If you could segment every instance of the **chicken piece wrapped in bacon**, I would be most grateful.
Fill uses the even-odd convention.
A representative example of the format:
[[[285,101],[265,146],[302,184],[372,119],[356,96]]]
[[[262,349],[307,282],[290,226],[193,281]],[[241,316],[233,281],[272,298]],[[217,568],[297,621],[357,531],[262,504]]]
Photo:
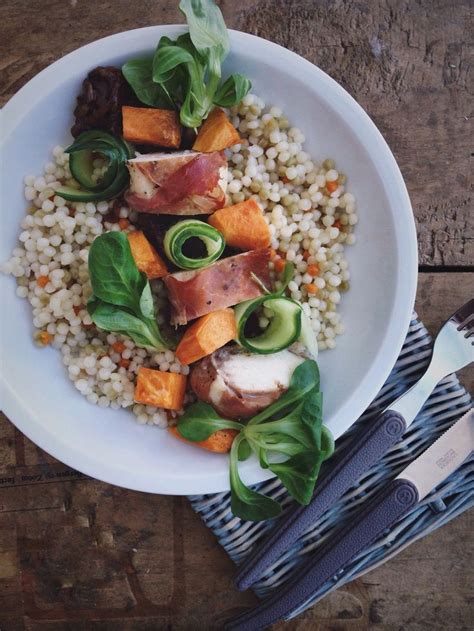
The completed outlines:
[[[242,419],[254,416],[277,400],[288,389],[294,369],[305,360],[287,349],[268,355],[259,355],[247,352],[239,347],[234,346],[220,349],[202,359],[192,367],[190,378],[190,386],[199,399],[213,406],[217,412],[225,418],[234,419]]]
[[[192,271],[186,271],[169,274],[163,279],[168,290],[169,299],[172,306],[172,315],[171,324],[176,325],[183,325],[189,321],[213,311],[235,305],[249,299],[257,297],[263,293],[261,288],[252,275],[253,273],[265,286],[270,286],[269,266],[270,254],[269,249],[258,249],[222,259],[207,267]]]
[[[130,175],[130,188],[125,197],[131,208],[139,212],[158,214],[185,215],[211,214],[216,210],[225,206],[226,200],[227,172],[227,161],[223,152],[204,153],[189,151],[175,153],[157,153],[141,155],[128,161],[127,165]]]

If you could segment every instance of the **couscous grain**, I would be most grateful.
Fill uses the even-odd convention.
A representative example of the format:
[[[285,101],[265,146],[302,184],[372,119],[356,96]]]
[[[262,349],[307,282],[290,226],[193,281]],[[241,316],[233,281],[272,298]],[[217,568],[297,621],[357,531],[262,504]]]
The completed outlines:
[[[105,407],[130,409],[139,423],[164,427],[178,414],[134,403],[134,388],[138,369],[142,366],[188,375],[189,367],[180,364],[173,351],[158,353],[148,352],[126,337],[100,331],[93,324],[85,306],[92,293],[87,266],[89,247],[96,237],[106,231],[131,230],[137,215],[124,205],[112,212],[115,202],[81,203],[67,202],[54,192],[61,184],[78,188],[69,171],[69,157],[59,145],[52,150],[53,160],[45,164],[43,176],[26,175],[24,193],[29,208],[20,225],[19,245],[1,269],[17,279],[16,296],[29,300],[33,310],[34,340],[41,347],[51,346],[61,351],[62,360],[76,389],[92,403]],[[254,197],[261,206],[270,231],[273,254],[271,268],[274,274],[282,271],[286,261],[293,261],[296,273],[288,287],[291,297],[302,302],[304,311],[309,316],[320,350],[335,348],[337,336],[345,332],[337,309],[343,292],[349,289],[350,274],[344,252],[345,246],[355,243],[354,227],[358,221],[354,195],[346,191],[346,176],[337,171],[334,161],[326,159],[319,165],[303,149],[305,138],[300,130],[291,126],[279,107],[266,107],[259,97],[248,93],[239,105],[231,109],[231,118],[243,141],[227,151],[229,163],[227,193],[232,204]],[[162,280],[150,282],[158,308],[165,300]],[[106,167],[101,159],[94,162],[94,178],[98,181]],[[259,325],[265,329],[272,314],[264,310],[259,317]],[[187,393],[185,403],[194,399]],[[158,320],[161,325],[164,319],[160,313]]]

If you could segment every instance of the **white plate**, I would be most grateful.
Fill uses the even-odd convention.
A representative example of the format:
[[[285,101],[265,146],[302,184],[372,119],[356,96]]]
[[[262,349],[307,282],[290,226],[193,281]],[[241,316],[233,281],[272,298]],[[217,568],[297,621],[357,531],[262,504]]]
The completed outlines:
[[[249,34],[231,32],[231,53],[225,65],[225,73],[237,71],[252,78],[254,92],[264,98],[266,103],[280,106],[307,137],[306,149],[315,159],[334,158],[338,169],[348,175],[348,189],[356,195],[360,221],[357,227],[358,244],[347,248],[351,272],[351,289],[342,299],[341,312],[348,332],[337,340],[337,348],[320,356],[326,423],[337,437],[348,419],[356,419],[376,394],[391,370],[403,342],[413,307],[417,274],[417,248],[413,215],[404,182],[390,150],[371,120],[343,88],[312,64],[284,48]],[[77,392],[65,374],[60,354],[54,349],[37,349],[32,342],[31,306],[14,295],[15,281],[2,276],[2,311],[1,336],[3,409],[13,423],[35,443],[58,459],[94,478],[137,490],[171,494],[209,493],[228,489],[228,457],[214,455],[183,444],[157,428],[138,425],[128,411],[105,410],[90,404]],[[76,96],[88,71],[98,65],[121,65],[125,60],[151,52],[162,35],[175,37],[183,27],[157,26],[120,33],[82,47],[51,65],[24,86],[7,104],[2,113],[3,130],[1,199],[4,212],[0,240],[0,261],[7,260],[20,232],[19,223],[27,206],[23,196],[23,176],[40,173],[55,144],[68,144]],[[243,479],[250,484],[270,477],[252,460],[241,465]]]

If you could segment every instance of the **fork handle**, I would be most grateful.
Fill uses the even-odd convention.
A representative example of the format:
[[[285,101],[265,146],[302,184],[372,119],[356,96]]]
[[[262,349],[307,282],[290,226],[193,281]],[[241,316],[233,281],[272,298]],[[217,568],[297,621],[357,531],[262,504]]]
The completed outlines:
[[[324,584],[342,569],[362,550],[369,545],[386,529],[390,527],[418,502],[418,492],[416,486],[408,480],[396,479],[387,486],[347,523],[298,569],[284,586],[276,589],[274,594],[253,608],[228,622],[224,627],[225,631],[256,631],[264,628],[282,618],[286,618],[302,606],[318,592]]]
[[[313,498],[308,506],[297,506],[280,519],[275,528],[249,559],[240,566],[235,581],[236,588],[243,591],[257,581],[266,570],[279,559],[284,552],[329,508],[376,462],[402,437],[406,429],[406,422],[398,412],[388,409],[379,416],[374,423],[360,431],[334,461],[329,461],[325,472],[318,481]]]

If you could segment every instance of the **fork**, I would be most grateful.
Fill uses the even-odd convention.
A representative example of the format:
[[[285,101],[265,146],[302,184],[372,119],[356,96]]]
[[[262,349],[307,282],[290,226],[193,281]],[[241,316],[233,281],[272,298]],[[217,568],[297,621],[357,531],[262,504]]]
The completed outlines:
[[[400,440],[423,406],[429,396],[441,379],[474,361],[474,298],[455,312],[443,325],[436,338],[430,363],[426,371],[419,381],[381,413],[379,417],[367,427],[363,428],[330,464],[318,481],[312,500],[308,506],[299,506],[282,517],[274,529],[249,559],[240,566],[234,583],[239,590],[245,590],[261,577],[304,532],[327,510],[376,462],[395,444]]]

